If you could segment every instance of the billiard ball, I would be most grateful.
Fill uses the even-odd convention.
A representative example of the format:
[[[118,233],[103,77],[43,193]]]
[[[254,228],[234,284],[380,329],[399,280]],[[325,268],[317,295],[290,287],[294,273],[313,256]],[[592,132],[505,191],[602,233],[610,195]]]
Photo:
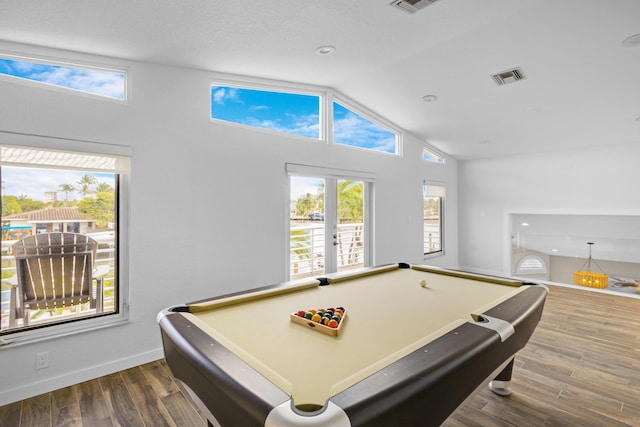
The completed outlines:
[[[419,285],[424,288],[428,287],[427,286],[427,281],[425,279],[421,279],[419,282]]]

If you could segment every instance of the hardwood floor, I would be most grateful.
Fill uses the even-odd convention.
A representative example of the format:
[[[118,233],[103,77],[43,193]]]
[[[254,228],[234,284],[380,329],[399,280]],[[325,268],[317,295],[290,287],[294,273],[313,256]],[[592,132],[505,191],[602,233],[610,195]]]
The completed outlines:
[[[457,409],[443,425],[447,427],[494,426],[640,426],[640,300],[568,288],[552,286],[541,322],[528,345],[517,355],[512,384],[513,395],[504,398],[483,389]],[[175,426],[179,427],[206,426],[206,422],[173,379],[165,363],[158,361],[0,407],[0,425],[10,427],[67,426]]]
[[[176,383],[164,361],[157,361],[120,372],[0,407],[0,426],[24,427],[75,426],[95,427],[130,426],[134,427],[169,426],[175,427],[206,426],[206,421],[198,412]]]

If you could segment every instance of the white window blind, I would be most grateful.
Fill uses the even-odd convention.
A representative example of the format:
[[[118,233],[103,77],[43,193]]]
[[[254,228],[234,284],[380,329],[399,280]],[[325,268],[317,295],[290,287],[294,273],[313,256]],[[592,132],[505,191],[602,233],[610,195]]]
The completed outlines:
[[[130,168],[130,151],[128,147],[78,141],[73,141],[55,138],[0,132],[0,165],[5,166],[30,167],[53,169],[62,169],[112,173],[128,173]],[[46,148],[47,145],[64,146],[70,150]],[[28,145],[22,145],[24,139]]]
[[[289,163],[285,163],[285,171],[287,175],[294,176],[309,176],[325,178],[348,179],[370,182],[375,182],[376,174],[372,172],[348,170],[339,169],[308,165]]]
[[[444,198],[446,194],[446,187],[437,185],[432,185],[425,182],[424,185],[424,196],[427,197],[437,197]]]

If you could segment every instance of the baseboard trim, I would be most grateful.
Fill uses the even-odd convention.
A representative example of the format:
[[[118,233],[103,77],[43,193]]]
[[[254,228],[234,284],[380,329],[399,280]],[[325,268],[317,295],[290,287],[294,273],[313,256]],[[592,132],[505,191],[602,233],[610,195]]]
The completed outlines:
[[[138,354],[81,370],[69,372],[66,374],[51,378],[41,381],[6,390],[0,391],[0,406],[5,405],[25,399],[72,385],[97,378],[164,358],[163,349],[159,348],[148,352]]]

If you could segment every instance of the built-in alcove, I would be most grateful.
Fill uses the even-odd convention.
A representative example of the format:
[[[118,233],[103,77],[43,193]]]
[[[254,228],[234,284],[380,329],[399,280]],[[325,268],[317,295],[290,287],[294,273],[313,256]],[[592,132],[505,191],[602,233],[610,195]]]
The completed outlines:
[[[508,212],[506,216],[510,275],[532,280],[539,280],[577,286],[574,282],[574,272],[588,270],[597,273],[605,273],[608,277],[608,286],[600,289],[640,297],[640,212],[603,214],[599,213],[546,213]],[[597,286],[579,285],[583,287],[598,288]],[[587,263],[591,250],[592,261]]]

